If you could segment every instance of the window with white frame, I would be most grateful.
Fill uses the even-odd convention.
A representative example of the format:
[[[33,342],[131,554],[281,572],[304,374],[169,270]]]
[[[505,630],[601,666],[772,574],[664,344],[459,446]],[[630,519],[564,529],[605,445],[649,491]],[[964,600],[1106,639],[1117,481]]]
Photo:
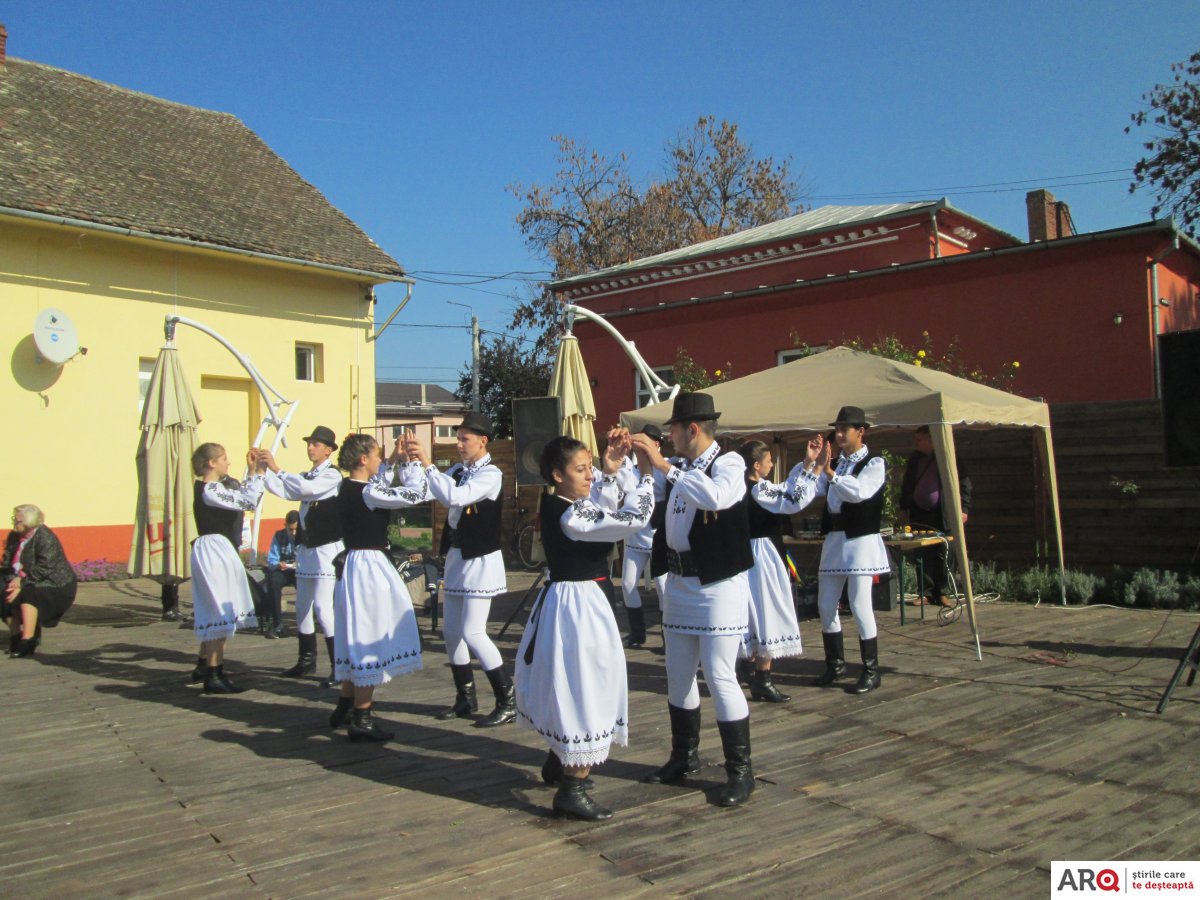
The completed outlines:
[[[655,397],[649,386],[645,384],[640,372],[635,369],[635,407],[640,408],[656,401]],[[675,385],[675,378],[672,366],[663,366],[661,367],[652,367],[651,371],[669,385]]]
[[[138,412],[140,416],[143,411],[153,370],[155,365],[155,360],[147,358],[139,358],[139,372],[138,377],[139,389]]]
[[[439,441],[456,441],[455,425],[435,425],[435,440]]]
[[[323,381],[322,364],[323,360],[322,345],[318,344],[296,342],[295,347],[295,365],[296,381],[319,382]]]
[[[828,345],[820,345],[818,346],[806,346],[777,351],[776,356],[777,360],[775,365],[779,366],[829,349]]]

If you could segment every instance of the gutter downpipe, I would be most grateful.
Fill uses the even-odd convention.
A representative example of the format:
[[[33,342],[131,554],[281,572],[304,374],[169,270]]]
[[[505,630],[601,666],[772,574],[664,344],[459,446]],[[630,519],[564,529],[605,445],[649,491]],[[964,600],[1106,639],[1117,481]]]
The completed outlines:
[[[175,315],[169,315],[165,318],[164,329],[167,346],[174,346],[175,329],[178,324],[188,325],[208,335],[230,351],[251,377],[269,411],[263,420],[252,444],[253,448],[259,446],[269,426],[273,425],[277,431],[271,446],[272,454],[282,445],[286,447],[286,431],[299,405],[299,400],[289,401],[265,379],[249,359],[242,354],[223,336],[199,322]],[[261,518],[260,514],[263,498],[261,496],[255,510],[250,557],[251,564],[257,561]],[[279,414],[280,406],[289,405],[287,413],[281,418]],[[268,391],[280,399],[272,403]],[[250,472],[247,466],[246,475]]]
[[[1158,338],[1160,334],[1160,315],[1158,269],[1159,263],[1172,253],[1179,249],[1179,238],[1176,232],[1170,246],[1165,248],[1153,257],[1150,265],[1151,275],[1151,292],[1150,301],[1152,309],[1153,337],[1154,382],[1156,395],[1156,399],[1161,399],[1162,394],[1161,373],[1161,363],[1158,345]]]
[[[654,403],[674,398],[680,391],[680,385],[668,385],[650,369],[632,342],[628,341],[620,332],[605,319],[596,313],[574,304],[567,303],[563,305],[566,316],[566,331],[570,334],[575,317],[594,322],[614,338],[634,364],[640,376],[652,395]]]

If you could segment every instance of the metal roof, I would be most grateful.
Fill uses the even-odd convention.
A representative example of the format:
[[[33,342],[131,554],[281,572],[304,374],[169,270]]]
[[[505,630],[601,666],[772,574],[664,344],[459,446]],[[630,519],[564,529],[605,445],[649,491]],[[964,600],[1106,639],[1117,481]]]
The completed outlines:
[[[860,206],[824,206],[790,217],[674,250],[575,276],[552,283],[551,290],[615,274],[667,265],[699,257],[731,251],[771,241],[792,239],[804,235],[866,222],[878,221],[923,211],[949,210],[966,219],[976,222],[1019,243],[1020,239],[1010,235],[975,217],[956,209],[943,199]]]

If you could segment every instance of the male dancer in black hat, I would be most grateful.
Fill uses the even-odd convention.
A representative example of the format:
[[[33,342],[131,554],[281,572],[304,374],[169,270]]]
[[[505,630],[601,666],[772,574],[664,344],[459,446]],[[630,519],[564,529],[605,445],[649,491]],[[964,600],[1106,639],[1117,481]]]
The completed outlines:
[[[296,474],[283,471],[268,450],[260,450],[260,458],[265,459],[269,470],[265,475],[265,487],[271,493],[290,501],[301,501],[296,557],[296,616],[299,646],[298,663],[281,673],[285,677],[298,678],[316,671],[317,650],[314,617],[323,630],[332,673],[322,683],[326,687],[339,685],[333,675],[335,629],[333,603],[335,583],[334,558],[342,551],[341,526],[337,511],[337,497],[343,474],[332,464],[331,455],[338,447],[334,433],[329,427],[318,426],[304,439],[312,468],[307,472]]]
[[[717,417],[711,395],[685,392],[676,397],[669,425],[671,442],[680,456],[667,461],[649,436],[633,435],[634,446],[642,449],[649,463],[666,477],[666,520],[656,539],[652,572],[669,571],[663,606],[663,626],[673,747],[668,762],[645,780],[653,782],[677,782],[699,770],[700,698],[695,674],[702,665],[706,682],[713,699],[724,752],[727,782],[717,794],[717,805],[732,806],[746,802],[755,786],[751,767],[748,705],[736,679],[735,668],[739,649],[749,621],[749,588],[746,573],[753,565],[746,502],[745,462],[738,453],[722,453],[714,438]]]
[[[840,454],[835,460],[828,442],[815,462],[806,462],[795,468],[789,478],[788,491],[802,497],[825,496],[826,502],[821,528],[825,536],[819,568],[818,607],[821,619],[826,668],[817,685],[830,685],[845,674],[844,639],[838,615],[838,604],[844,585],[859,632],[863,671],[853,690],[861,695],[881,686],[877,647],[877,629],[872,606],[872,584],[874,576],[891,571],[880,533],[884,493],[886,486],[886,463],[880,454],[871,452],[863,441],[869,424],[862,408],[847,405],[840,410],[833,425]]]
[[[471,668],[471,654],[478,658],[496,697],[493,712],[475,723],[476,728],[498,726],[515,720],[515,691],[511,677],[505,672],[502,656],[486,632],[492,597],[507,590],[501,547],[501,506],[502,472],[492,462],[487,447],[495,431],[489,417],[474,411],[467,413],[457,429],[457,448],[462,461],[442,474],[430,461],[429,452],[411,431],[404,444],[410,462],[405,468],[405,486],[414,489],[424,483],[429,494],[449,509],[439,553],[445,558],[443,635],[456,687],[456,702],[438,716],[442,719],[465,717],[478,708]]]

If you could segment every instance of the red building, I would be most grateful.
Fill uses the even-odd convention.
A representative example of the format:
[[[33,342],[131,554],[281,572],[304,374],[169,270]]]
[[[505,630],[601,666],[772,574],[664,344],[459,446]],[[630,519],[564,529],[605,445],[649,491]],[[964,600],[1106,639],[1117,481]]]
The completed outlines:
[[[1030,241],[1026,243],[941,201],[858,207],[824,207],[760,227],[552,284],[558,298],[604,315],[637,348],[652,368],[668,372],[681,346],[708,371],[729,367],[734,378],[785,362],[797,354],[797,343],[824,348],[858,336],[868,340],[895,333],[905,344],[920,346],[927,331],[940,350],[956,338],[966,359],[992,373],[1018,360],[1015,391],[1055,403],[1156,398],[1159,394],[1157,335],[1200,328],[1200,246],[1166,220],[1099,232],[1073,235],[1069,211],[1044,190],[1028,195]],[[620,412],[643,404],[633,366],[615,342],[593,323],[579,322],[575,328],[593,383],[599,426],[615,423]]]

